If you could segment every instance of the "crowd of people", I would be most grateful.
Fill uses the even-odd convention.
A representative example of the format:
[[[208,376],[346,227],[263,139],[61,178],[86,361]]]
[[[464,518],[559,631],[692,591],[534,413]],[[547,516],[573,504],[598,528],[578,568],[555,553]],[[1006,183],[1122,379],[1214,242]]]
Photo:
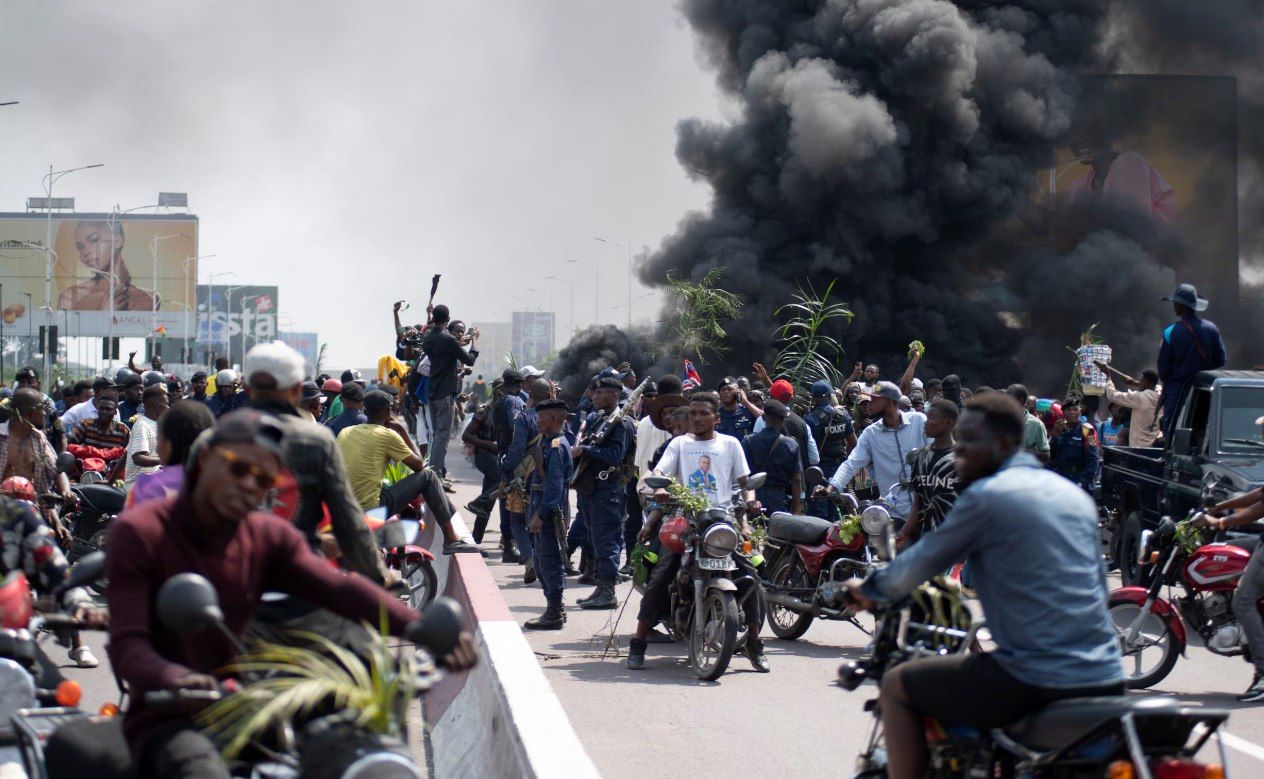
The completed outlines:
[[[534,366],[507,369],[491,384],[469,379],[478,361],[478,331],[456,320],[444,305],[430,306],[425,324],[403,325],[395,306],[395,352],[380,359],[376,383],[356,372],[312,376],[300,355],[281,342],[257,345],[245,356],[240,375],[224,362],[183,382],[154,358],[148,371],[129,367],[64,388],[55,399],[43,394],[38,371],[24,367],[0,404],[0,478],[28,479],[35,495],[54,493],[73,506],[68,475],[54,465],[60,451],[128,492],[128,507],[109,532],[111,652],[115,670],[138,689],[200,687],[231,657],[231,647],[173,641],[150,616],[155,584],[178,570],[197,570],[236,595],[224,605],[229,627],[245,631],[261,587],[241,587],[242,576],[311,598],[325,608],[293,617],[297,626],[343,636],[351,619],[387,605],[393,631],[407,622],[365,520],[366,510],[424,504],[443,536],[443,553],[477,553],[498,503],[502,562],[524,564],[524,581],[541,584],[545,609],[527,629],[563,630],[567,578],[594,588],[575,604],[584,609],[617,608],[616,584],[630,576],[634,547],[657,536],[666,494],[645,487],[647,475],[667,475],[717,509],[743,500],[753,516],[783,511],[827,516],[826,493],[843,491],[886,502],[899,525],[898,546],[912,551],[878,578],[852,590],[857,603],[892,597],[953,562],[967,560],[999,646],[1024,644],[1023,631],[1045,634],[1044,645],[1018,660],[969,669],[944,667],[939,674],[968,674],[1001,696],[1019,690],[1024,705],[1052,699],[1068,688],[1098,691],[1118,686],[1118,654],[1104,612],[1105,584],[1097,554],[1092,494],[1104,445],[1161,446],[1170,427],[1173,389],[1225,361],[1218,330],[1197,315],[1206,303],[1186,284],[1172,295],[1178,321],[1164,333],[1157,364],[1134,378],[1102,364],[1115,378],[1099,394],[1040,399],[1022,385],[966,388],[958,375],[919,378],[920,348],[897,380],[885,380],[877,365],[858,363],[839,385],[821,379],[801,387],[755,363],[748,376],[725,376],[707,389],[693,366],[642,381],[626,362],[598,372],[574,405],[558,398],[558,385]],[[1072,595],[1095,603],[1062,633],[1033,626],[1004,583],[1004,564],[982,533],[963,527],[1007,522],[1003,512],[1028,518],[1065,557],[1051,566],[1054,578],[1079,565],[1093,585]],[[207,749],[187,719],[160,718],[136,703],[128,714],[129,738],[144,760],[206,759]],[[661,559],[646,585],[626,664],[640,670],[665,608],[676,561]],[[481,494],[465,507],[476,519],[470,539],[458,535],[447,465],[456,431],[482,478]],[[931,669],[883,688],[892,711],[930,711],[951,683]],[[43,519],[2,497],[7,524],[22,523],[38,538],[69,540],[58,510],[45,506]],[[754,669],[770,671],[756,623],[743,646]],[[1047,678],[1040,674],[1069,654],[1094,661]],[[804,473],[816,465],[829,482],[811,490]],[[980,707],[980,722],[1016,713]],[[76,648],[80,665],[96,664],[86,647]],[[752,472],[767,474],[756,490],[746,488]],[[345,577],[314,561],[335,558]],[[1258,674],[1247,696],[1264,697]]]

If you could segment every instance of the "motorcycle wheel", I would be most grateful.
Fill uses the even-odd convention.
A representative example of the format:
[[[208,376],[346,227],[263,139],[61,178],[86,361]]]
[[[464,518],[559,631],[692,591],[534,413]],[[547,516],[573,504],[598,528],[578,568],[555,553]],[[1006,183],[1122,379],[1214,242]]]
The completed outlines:
[[[404,562],[401,578],[405,586],[405,593],[400,597],[410,608],[419,611],[436,598],[438,586],[437,576],[430,561],[424,558],[413,563]]]
[[[806,633],[814,619],[812,613],[798,613],[769,602],[767,613],[767,622],[774,635],[783,640],[796,640]],[[812,586],[796,557],[790,556],[778,563],[772,574],[771,580],[774,585],[781,587],[807,588]]]
[[[1140,515],[1138,511],[1132,511],[1123,520],[1120,525],[1120,535],[1116,562],[1120,571],[1123,586],[1142,586],[1142,567],[1137,560],[1142,529]]]
[[[702,606],[703,622],[700,626],[694,619],[689,636],[689,651],[691,664],[697,678],[707,681],[715,681],[725,672],[736,646],[738,627],[738,617],[736,601],[732,593],[723,591],[711,591],[705,596]]]
[[[1179,656],[1178,644],[1168,619],[1152,612],[1145,613],[1136,641],[1131,645],[1126,645],[1126,633],[1141,613],[1141,606],[1129,600],[1120,598],[1110,600],[1108,612],[1119,639],[1126,687],[1130,689],[1146,689],[1162,681],[1172,670]]]

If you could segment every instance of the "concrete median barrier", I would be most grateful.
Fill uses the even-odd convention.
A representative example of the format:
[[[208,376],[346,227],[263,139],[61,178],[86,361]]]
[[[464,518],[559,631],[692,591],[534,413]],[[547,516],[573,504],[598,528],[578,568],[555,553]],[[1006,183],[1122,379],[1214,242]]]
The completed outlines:
[[[428,527],[422,540],[435,554],[440,593],[458,601],[465,611],[468,626],[475,635],[480,648],[480,664],[470,672],[446,675],[425,697],[425,718],[429,732],[429,761],[435,777],[598,777],[598,772],[582,746],[518,624],[510,612],[482,556],[475,554],[442,555],[442,535]],[[468,536],[460,516],[454,519],[459,534]]]

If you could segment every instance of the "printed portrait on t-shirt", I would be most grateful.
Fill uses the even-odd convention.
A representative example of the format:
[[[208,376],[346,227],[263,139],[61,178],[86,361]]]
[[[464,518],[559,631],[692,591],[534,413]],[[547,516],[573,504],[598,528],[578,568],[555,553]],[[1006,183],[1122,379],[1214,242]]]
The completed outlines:
[[[687,487],[692,491],[700,493],[712,498],[718,495],[716,475],[712,472],[710,456],[702,455],[697,460],[698,467],[690,474]]]

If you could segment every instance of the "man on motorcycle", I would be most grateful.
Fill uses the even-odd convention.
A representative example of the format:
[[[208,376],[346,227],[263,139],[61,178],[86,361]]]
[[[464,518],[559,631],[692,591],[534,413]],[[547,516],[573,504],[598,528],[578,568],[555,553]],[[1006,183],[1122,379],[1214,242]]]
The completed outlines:
[[[866,580],[845,582],[839,595],[863,608],[909,595],[925,580],[965,557],[974,570],[974,582],[997,650],[989,653],[971,653],[920,659],[898,666],[884,676],[880,698],[891,778],[922,777],[927,759],[923,717],[979,728],[1001,727],[1057,699],[1123,693],[1119,639],[1107,613],[1107,587],[1100,558],[1096,508],[1091,498],[1074,484],[1044,468],[1036,458],[1021,450],[1025,415],[1015,400],[1004,393],[988,392],[969,400],[956,428],[956,468],[962,493],[940,527]]]
[[[58,493],[68,505],[74,505],[75,499],[67,476],[58,473],[56,466],[56,453],[42,430],[46,420],[42,395],[36,390],[24,387],[17,390],[9,402],[10,414],[8,421],[0,425],[0,480],[15,476],[27,479],[34,485],[36,495]],[[69,539],[69,530],[64,528],[56,511],[48,507],[43,512],[48,525],[58,538]]]
[[[189,462],[184,484],[176,497],[151,501],[128,509],[111,527],[108,544],[109,599],[112,619],[109,650],[113,668],[130,686],[130,701],[123,728],[141,777],[228,777],[215,745],[197,730],[184,708],[146,705],[145,691],[219,688],[215,675],[234,658],[233,644],[212,632],[192,638],[172,633],[155,615],[157,590],[164,581],[181,572],[198,572],[217,588],[225,625],[242,636],[258,606],[259,593],[272,589],[302,596],[350,618],[375,623],[385,614],[390,632],[398,637],[417,615],[394,596],[360,576],[334,570],[311,550],[302,534],[286,520],[255,510],[281,474],[284,433],[276,420],[250,408],[224,416]],[[463,635],[460,647],[443,661],[452,668],[472,667],[477,654],[470,636]]]
[[[743,499],[753,512],[760,508],[752,491],[746,489],[746,480],[750,473],[741,445],[735,438],[718,433],[720,402],[716,393],[696,392],[690,397],[689,415],[692,433],[671,439],[655,468],[656,474],[670,477],[705,497],[710,507],[728,508],[736,485],[741,488]],[[634,670],[643,670],[648,636],[655,625],[662,619],[670,604],[670,586],[680,568],[680,556],[664,551],[646,584],[638,614],[637,628],[630,644],[627,668]],[[765,673],[771,670],[759,636],[762,619],[756,619],[758,605],[755,598],[748,598],[746,604],[748,632],[745,650],[754,668]],[[654,512],[641,531],[637,539],[643,543],[657,533],[661,514]],[[670,496],[665,489],[654,493],[654,500],[663,504],[670,502]]]
[[[28,502],[0,495],[0,536],[3,547],[0,557],[0,579],[15,571],[22,571],[41,593],[52,593],[65,579],[69,566],[52,532]],[[101,628],[107,624],[108,611],[94,606],[91,598],[84,588],[73,588],[64,594],[60,605],[70,614],[94,627]]]
[[[1233,596],[1232,608],[1245,636],[1255,671],[1251,684],[1237,699],[1243,702],[1264,702],[1264,623],[1255,604],[1264,594],[1264,541],[1257,543]],[[1220,530],[1252,523],[1264,517],[1264,488],[1257,488],[1238,497],[1224,501],[1207,510],[1206,514],[1195,521],[1196,525]],[[1264,424],[1263,416],[1256,423]]]

